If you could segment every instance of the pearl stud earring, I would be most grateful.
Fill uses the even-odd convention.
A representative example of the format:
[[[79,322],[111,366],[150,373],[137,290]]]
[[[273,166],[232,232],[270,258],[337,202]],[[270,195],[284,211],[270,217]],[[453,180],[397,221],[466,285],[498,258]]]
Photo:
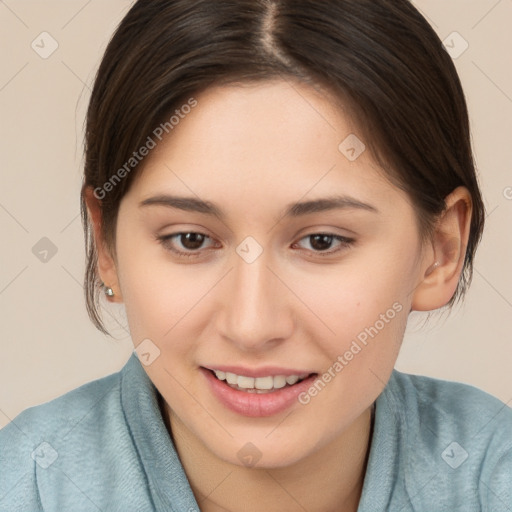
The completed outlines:
[[[103,290],[106,296],[111,297],[115,296],[114,295],[114,292],[112,288],[107,286],[103,283],[102,284]]]

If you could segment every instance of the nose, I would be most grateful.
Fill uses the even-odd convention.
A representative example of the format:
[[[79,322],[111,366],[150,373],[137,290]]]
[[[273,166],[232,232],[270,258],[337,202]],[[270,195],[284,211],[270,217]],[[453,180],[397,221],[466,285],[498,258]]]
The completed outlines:
[[[241,350],[246,351],[259,351],[268,349],[290,337],[293,330],[293,319],[290,296],[282,282],[276,277],[274,269],[270,270],[264,253],[256,261],[249,263],[235,255],[234,268],[229,275],[222,302],[221,311],[219,315],[222,335]]]

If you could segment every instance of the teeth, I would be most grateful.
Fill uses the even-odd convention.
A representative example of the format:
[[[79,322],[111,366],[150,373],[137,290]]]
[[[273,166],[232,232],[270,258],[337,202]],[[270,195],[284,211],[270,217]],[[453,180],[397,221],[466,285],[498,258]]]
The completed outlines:
[[[254,386],[255,380],[254,378],[242,376],[238,376],[237,378],[237,382],[236,382],[239,387],[245,389],[252,389],[256,386]]]
[[[229,384],[236,385],[237,383],[237,375],[234,374],[229,372],[226,372],[225,376],[226,380]],[[219,377],[218,377],[219,379],[221,378]]]
[[[230,372],[224,372],[219,370],[215,370],[214,373],[219,380],[224,380],[233,387],[246,390],[249,392],[265,391],[269,391],[273,389],[280,389],[288,385],[294,385],[300,380],[307,377],[308,374],[285,376],[281,375],[275,376],[258,377],[256,378],[238,375]]]
[[[225,380],[226,378],[226,373],[218,370],[219,371],[215,371],[215,373],[218,379],[221,380]]]
[[[296,383],[299,379],[299,377],[295,375],[290,376],[286,377],[286,383],[290,385],[292,385]]]
[[[267,376],[269,377],[259,377],[255,379],[255,387],[256,389],[265,390],[269,390],[273,388],[274,386],[274,380],[272,376]]]
[[[273,378],[273,387],[277,389],[279,389],[285,387],[287,383],[286,381],[286,377],[282,376],[277,376]]]

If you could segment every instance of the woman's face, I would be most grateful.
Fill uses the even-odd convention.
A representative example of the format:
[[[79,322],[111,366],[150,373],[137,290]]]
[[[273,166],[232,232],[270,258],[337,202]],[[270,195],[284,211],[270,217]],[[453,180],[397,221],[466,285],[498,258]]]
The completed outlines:
[[[119,285],[131,332],[145,370],[167,402],[172,418],[219,458],[242,465],[244,450],[253,451],[263,467],[285,466],[302,459],[339,438],[370,407],[383,388],[394,366],[411,306],[412,294],[426,267],[414,212],[405,194],[385,180],[368,153],[354,136],[358,129],[328,99],[307,86],[279,81],[211,89],[196,98],[197,104],[149,154],[145,166],[122,201],[118,217],[116,248]]]

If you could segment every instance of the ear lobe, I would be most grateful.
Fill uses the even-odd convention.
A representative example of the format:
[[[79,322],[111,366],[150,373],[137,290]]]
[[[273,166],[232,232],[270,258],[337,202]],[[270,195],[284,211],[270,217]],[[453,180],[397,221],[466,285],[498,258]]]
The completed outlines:
[[[428,261],[422,269],[421,281],[415,290],[412,302],[412,309],[418,311],[431,311],[442,307],[448,303],[456,292],[462,270],[463,270],[470,229],[472,210],[471,196],[465,187],[459,187],[447,197],[445,202],[446,206],[445,210],[438,221],[432,237],[432,247]]]
[[[100,200],[94,196],[92,187],[88,187],[84,192],[84,197],[89,217],[93,231],[96,251],[97,255],[97,267],[99,277],[106,287],[113,289],[114,296],[105,295],[110,302],[122,302],[121,291],[118,282],[116,263],[104,239],[102,231],[102,212]]]

